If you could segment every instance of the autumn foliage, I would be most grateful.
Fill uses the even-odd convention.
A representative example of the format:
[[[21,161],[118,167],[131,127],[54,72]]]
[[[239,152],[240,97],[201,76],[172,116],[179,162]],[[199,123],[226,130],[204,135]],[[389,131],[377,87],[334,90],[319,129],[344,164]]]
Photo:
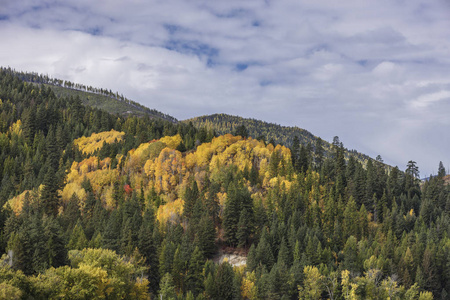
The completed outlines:
[[[122,140],[125,133],[123,132],[118,132],[113,130],[105,132],[94,133],[89,137],[82,137],[74,140],[74,144],[78,147],[80,151],[86,154],[91,154],[102,147],[104,143],[109,144],[117,142]]]

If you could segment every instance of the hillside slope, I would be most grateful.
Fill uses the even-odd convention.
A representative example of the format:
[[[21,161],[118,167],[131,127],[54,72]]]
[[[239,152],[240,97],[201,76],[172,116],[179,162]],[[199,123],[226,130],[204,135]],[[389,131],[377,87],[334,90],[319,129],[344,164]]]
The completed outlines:
[[[140,104],[125,97],[117,92],[113,92],[110,90],[101,88],[97,88],[50,77],[49,76],[36,73],[21,72],[8,68],[1,67],[0,70],[24,81],[35,84],[41,84],[52,89],[56,96],[59,97],[75,98],[79,97],[83,104],[95,108],[103,110],[111,114],[118,114],[122,116],[148,116],[152,118],[162,119],[176,123],[177,119],[171,116],[156,110],[148,108]]]
[[[235,133],[239,126],[244,125],[248,132],[249,136],[256,139],[263,139],[267,142],[272,140],[277,144],[281,144],[291,148],[295,135],[299,138],[300,144],[306,145],[309,144],[314,148],[319,137],[316,136],[304,129],[297,127],[289,127],[254,119],[224,114],[214,114],[194,118],[182,121],[187,123],[191,122],[196,128],[204,127],[209,130],[213,130],[220,135],[230,133]],[[370,158],[371,157],[353,150],[345,149],[345,157],[348,159],[351,154],[353,156],[359,161],[365,165]],[[323,145],[325,152],[325,156],[331,155],[332,144],[323,140]]]

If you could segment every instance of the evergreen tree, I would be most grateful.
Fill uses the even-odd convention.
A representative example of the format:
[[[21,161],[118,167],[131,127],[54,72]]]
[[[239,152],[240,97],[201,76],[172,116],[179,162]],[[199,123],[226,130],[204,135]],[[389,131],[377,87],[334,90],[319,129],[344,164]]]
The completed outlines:
[[[216,232],[214,224],[212,220],[209,216],[205,215],[201,218],[199,225],[198,234],[198,246],[201,252],[208,258],[215,254],[216,250],[215,237],[216,239]]]
[[[170,273],[167,273],[162,277],[160,285],[159,298],[165,300],[175,300],[176,298],[175,288],[172,276],[171,277]]]
[[[251,271],[255,270],[258,264],[256,251],[255,244],[252,244],[247,255],[247,261],[246,265],[247,271],[251,272]]]
[[[316,139],[315,148],[315,162],[317,169],[321,169],[324,158],[324,150],[323,145],[323,141],[320,137]]]
[[[153,209],[151,205],[144,213],[142,224],[139,231],[138,240],[138,248],[146,260],[146,263],[149,269],[148,272],[150,289],[152,293],[156,294],[158,288],[159,278],[159,259],[157,253],[157,245],[153,239],[154,223]]]
[[[446,175],[446,171],[442,162],[441,160],[439,163],[438,171],[438,175],[437,176],[441,178],[445,176]]]
[[[186,189],[184,196],[184,205],[183,212],[184,216],[188,218],[192,215],[194,208],[194,206],[196,202],[200,195],[199,194],[198,186],[196,181],[192,180],[191,184]]]
[[[257,264],[260,264],[264,266],[268,269],[270,269],[274,263],[275,261],[273,253],[271,249],[271,246],[269,242],[267,237],[266,230],[263,229],[261,237],[257,247],[256,248],[256,256],[255,254],[256,259],[255,260]]]
[[[244,209],[242,209],[240,214],[236,236],[236,238],[238,242],[238,247],[245,247],[248,243],[251,234],[252,228],[250,227],[251,223],[249,221],[248,211]]]
[[[223,262],[225,263],[220,264],[217,270],[217,273],[215,277],[215,286],[216,292],[215,299],[231,300],[234,299],[233,285],[234,279],[234,273],[232,267],[228,262]]]
[[[36,129],[36,112],[34,107],[29,107],[31,108],[26,109],[22,115],[23,125],[23,132],[26,139],[27,143],[31,145],[33,141],[35,135]]]
[[[309,155],[310,157],[310,153],[308,150],[306,146],[301,145],[298,158],[297,165],[295,166],[297,171],[301,172],[305,172],[308,170],[310,162]]]
[[[195,247],[189,262],[188,272],[186,278],[186,289],[190,291],[195,295],[200,294],[203,289],[203,270],[204,260],[202,252],[198,247]]]
[[[295,170],[299,170],[298,163],[299,158],[300,154],[300,143],[299,139],[297,135],[295,135],[293,139],[291,150],[291,159]]]
[[[282,240],[278,254],[278,259],[277,263],[280,267],[283,263],[286,267],[290,267],[292,263],[292,261],[289,249],[285,240],[283,236]]]
[[[240,136],[244,138],[248,138],[249,134],[247,128],[246,129],[245,125],[241,125],[237,127],[234,135],[236,136]]]
[[[357,259],[358,254],[357,251],[357,241],[355,237],[354,236],[350,236],[347,241],[344,247],[343,252],[344,254],[343,269],[355,272],[358,272],[359,270]]]
[[[51,215],[56,216],[59,206],[59,198],[57,181],[53,167],[49,166],[49,167],[44,178],[42,191],[41,192],[41,201],[44,211],[47,215]]]
[[[159,269],[161,277],[166,273],[168,273],[172,271],[174,255],[175,255],[176,247],[174,243],[165,239],[164,238],[163,244],[162,242],[159,258]]]
[[[26,230],[19,230],[21,231],[11,233],[7,246],[7,251],[13,269],[22,271],[28,275],[33,272],[32,265],[32,251],[30,238]]]
[[[236,246],[238,242],[236,235],[238,227],[239,217],[240,213],[239,192],[235,185],[231,184],[228,190],[227,199],[224,212],[223,222],[223,226],[225,233],[225,239],[229,245]]]
[[[73,229],[71,236],[70,234],[70,239],[66,247],[70,250],[81,250],[87,247],[88,243],[88,241],[85,235],[82,225],[80,221],[78,221]]]
[[[55,134],[53,127],[54,126],[51,126],[48,132],[46,139],[46,146],[47,160],[48,164],[54,171],[58,170],[59,165],[60,153]]]
[[[105,248],[113,250],[117,252],[119,251],[120,244],[121,224],[122,221],[120,211],[116,210],[114,210],[111,214],[106,225],[105,231],[103,236],[104,246]]]
[[[62,231],[61,227],[57,221],[53,216],[48,216],[43,219],[43,230],[46,243],[46,248],[48,255],[48,266],[55,267],[55,268],[61,266],[65,264],[67,260],[67,251],[65,247],[65,242],[63,238]]]

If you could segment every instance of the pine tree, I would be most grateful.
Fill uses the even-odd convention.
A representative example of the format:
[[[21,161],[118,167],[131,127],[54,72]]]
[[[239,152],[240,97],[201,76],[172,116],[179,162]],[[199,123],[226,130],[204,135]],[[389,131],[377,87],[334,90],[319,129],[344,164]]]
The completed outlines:
[[[78,203],[79,203],[79,199],[77,195],[74,193],[70,198],[66,205],[65,205],[63,213],[60,218],[63,229],[66,230],[72,231],[72,230],[74,226],[81,217],[81,215]]]
[[[270,269],[273,265],[275,261],[273,253],[271,249],[271,246],[268,240],[266,231],[267,230],[263,229],[261,237],[257,247],[256,248],[256,255],[255,255],[257,264],[261,264],[267,268],[268,269]]]
[[[19,230],[18,232],[14,232],[11,234],[6,248],[11,261],[13,269],[18,270],[22,270],[26,275],[30,275],[33,271],[32,266],[32,251],[30,238],[26,230]]]
[[[74,228],[73,229],[71,236],[70,234],[70,239],[66,247],[70,250],[81,250],[87,247],[88,243],[88,241],[85,235],[81,222],[78,220]]]
[[[234,299],[233,287],[234,277],[234,273],[232,267],[228,262],[223,262],[225,263],[220,264],[217,270],[217,275],[216,273],[215,279],[216,299],[230,300]]]
[[[36,112],[34,107],[32,107],[25,110],[22,116],[23,126],[22,125],[24,135],[28,144],[31,145],[33,141],[35,135],[36,129]]]
[[[56,219],[52,216],[48,216],[43,218],[43,230],[46,243],[46,248],[48,255],[48,266],[55,267],[55,268],[64,265],[67,261],[67,251],[65,247],[65,242],[62,233],[62,229]]]
[[[186,278],[186,289],[193,292],[194,296],[200,294],[203,289],[203,272],[204,260],[202,252],[198,247],[195,247],[190,259],[189,263],[188,272]]]
[[[359,271],[357,259],[357,241],[355,237],[354,236],[350,236],[347,241],[343,249],[344,254],[343,269],[355,272]]]
[[[131,219],[127,219],[123,224],[121,231],[120,248],[119,253],[120,253],[128,257],[132,255],[132,253],[137,245],[136,246],[137,239],[133,239],[132,226],[130,220]]]
[[[255,270],[259,262],[257,261],[255,244],[253,243],[250,247],[249,251],[247,255],[247,259],[246,268],[248,272]]]
[[[303,172],[303,173],[307,171],[309,167],[309,163],[310,159],[309,158],[310,154],[307,149],[304,145],[301,145],[298,158],[297,164],[295,165],[294,166],[298,172]]]
[[[215,254],[216,250],[215,237],[216,239],[216,232],[214,224],[212,219],[208,215],[204,215],[201,219],[199,224],[198,237],[198,246],[201,252],[208,258]]]
[[[224,211],[223,223],[223,227],[225,232],[225,238],[228,244],[232,246],[236,246],[238,242],[236,235],[238,227],[239,217],[240,213],[240,209],[238,191],[235,185],[231,184],[228,190],[227,199]]]
[[[48,132],[46,139],[46,145],[47,161],[50,167],[52,167],[54,171],[58,170],[59,164],[60,154],[60,150],[58,146],[53,126],[51,126]]]
[[[103,236],[104,246],[105,248],[113,250],[117,252],[119,251],[120,244],[121,224],[122,220],[120,211],[116,210],[115,210],[113,211],[112,211],[107,223],[106,226]]]
[[[343,226],[344,231],[347,236],[354,235],[352,236],[357,236],[359,228],[359,217],[355,201],[354,200],[351,196],[345,208],[344,215]]]
[[[241,125],[237,127],[234,135],[236,136],[240,136],[244,138],[248,138],[249,134],[247,128],[246,129],[245,125]]]
[[[299,170],[298,166],[298,162],[300,154],[300,143],[299,139],[297,135],[295,135],[293,139],[291,150],[291,155],[292,165],[293,165],[295,170]]]
[[[173,280],[173,277],[169,274],[171,273],[166,273],[161,279],[159,295],[159,299],[166,300],[175,300],[176,298],[175,288]]]
[[[197,182],[193,179],[191,183],[186,189],[184,196],[184,205],[183,212],[184,216],[188,218],[192,215],[195,203],[199,197],[199,192]]]
[[[323,162],[324,158],[324,150],[323,145],[323,141],[320,137],[316,139],[315,148],[315,160],[316,168],[320,170],[322,167]]]
[[[176,249],[176,247],[174,243],[165,239],[161,245],[161,248],[159,258],[159,269],[161,277],[166,273],[170,273],[172,269],[174,256]]]
[[[174,284],[176,291],[181,292],[185,291],[184,290],[184,285],[185,267],[185,263],[188,263],[187,262],[183,260],[181,256],[182,256],[180,248],[180,244],[175,251],[175,253],[173,259],[173,264],[171,270],[171,274],[173,278]]]
[[[248,243],[252,229],[249,225],[249,218],[247,210],[243,209],[244,210],[241,210],[240,216],[237,228],[236,238],[238,242],[238,247],[245,247]]]
[[[154,220],[153,209],[151,205],[144,213],[143,221],[140,228],[138,238],[138,246],[139,250],[142,254],[146,260],[146,263],[149,268],[148,272],[150,289],[155,295],[158,289],[159,278],[159,261],[157,253],[157,247],[155,241],[153,240]]]
[[[249,178],[250,182],[253,186],[258,184],[259,182],[260,184],[259,173],[257,168],[254,163],[253,163],[250,171]]]
[[[216,287],[215,283],[214,274],[210,273],[205,275],[206,278],[204,282],[205,289],[205,293],[208,299],[217,299],[216,296],[217,290],[216,292]]]
[[[438,171],[438,175],[436,175],[440,178],[444,178],[442,177],[446,176],[446,171],[442,162],[441,160],[439,163]]]
[[[44,178],[42,191],[41,192],[41,201],[44,211],[47,215],[51,215],[56,216],[58,212],[59,204],[59,198],[57,181],[53,167],[49,166],[48,170]]]
[[[281,242],[280,247],[278,254],[278,258],[277,263],[279,266],[283,264],[287,267],[290,267],[292,263],[290,252],[284,237],[283,237]]]

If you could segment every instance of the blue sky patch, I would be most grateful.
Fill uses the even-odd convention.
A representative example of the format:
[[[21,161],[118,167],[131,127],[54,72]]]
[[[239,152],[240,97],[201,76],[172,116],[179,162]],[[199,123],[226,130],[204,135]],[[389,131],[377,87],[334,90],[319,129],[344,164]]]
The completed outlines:
[[[102,28],[101,28],[97,26],[94,27],[86,29],[87,33],[88,33],[95,36],[101,35],[103,31]]]
[[[367,66],[368,62],[368,60],[366,59],[362,59],[364,60],[360,60],[356,61],[358,64],[364,67]]]
[[[182,29],[181,28],[181,27],[177,25],[171,24],[165,24],[164,27],[169,33],[170,34],[174,34]]]
[[[248,68],[248,64],[242,63],[238,63],[237,65],[236,63],[235,69],[238,71],[242,71]]]
[[[217,56],[219,52],[219,50],[199,41],[177,40],[170,40],[165,44],[165,48],[170,50],[175,51],[186,54],[192,54],[201,57],[206,57],[211,58]]]
[[[263,87],[267,86],[272,84],[272,81],[268,80],[263,80],[259,82],[259,85]]]

